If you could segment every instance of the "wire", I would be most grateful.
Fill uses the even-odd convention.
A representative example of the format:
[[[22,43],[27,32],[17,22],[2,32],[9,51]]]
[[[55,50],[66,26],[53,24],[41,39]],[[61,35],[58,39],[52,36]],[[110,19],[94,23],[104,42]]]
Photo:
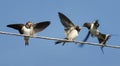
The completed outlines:
[[[76,41],[77,40],[72,41],[64,39],[56,38],[49,37],[43,36],[28,36],[31,38],[46,39],[47,40],[54,40],[58,41],[69,42],[77,44],[84,44],[98,46],[102,46],[102,45],[98,43],[88,42]],[[5,32],[0,31],[0,34],[8,35],[19,36],[23,36],[21,37],[27,36],[29,35],[19,34],[15,33]],[[104,47],[115,48],[116,48],[120,49],[120,46],[115,46],[106,44]]]

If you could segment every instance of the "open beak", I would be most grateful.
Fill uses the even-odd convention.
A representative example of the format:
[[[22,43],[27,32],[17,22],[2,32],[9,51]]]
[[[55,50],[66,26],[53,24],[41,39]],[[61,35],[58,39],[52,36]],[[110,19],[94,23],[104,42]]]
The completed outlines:
[[[28,24],[30,28],[33,24],[31,23],[30,23]]]

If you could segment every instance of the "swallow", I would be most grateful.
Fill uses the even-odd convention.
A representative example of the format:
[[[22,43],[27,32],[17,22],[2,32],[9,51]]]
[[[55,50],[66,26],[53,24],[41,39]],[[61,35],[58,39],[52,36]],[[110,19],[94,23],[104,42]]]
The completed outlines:
[[[25,45],[27,45],[25,46],[29,45],[28,39],[29,41],[29,36],[33,36],[37,33],[40,32],[46,28],[50,23],[50,21],[39,22],[39,23],[34,24],[30,21],[29,21],[25,24],[10,24],[6,26],[17,30],[18,30],[20,34],[23,34],[28,36],[24,36]]]
[[[98,40],[101,45],[101,49],[103,53],[103,48],[108,40],[110,36],[109,34],[104,34],[102,33],[98,30],[99,24],[97,19],[95,22],[91,23],[84,23],[83,27],[85,27],[89,30],[88,33],[86,37],[83,41],[86,42],[89,37],[90,33],[93,38],[94,36],[97,37]],[[83,45],[83,44],[82,43],[82,45]]]
[[[71,40],[71,41],[75,39],[78,35],[78,33],[79,33],[81,29],[80,26],[75,26],[71,20],[66,16],[62,13],[58,12],[58,13],[60,20],[61,23],[64,27],[64,29],[66,37],[65,39],[67,40]],[[63,41],[59,41],[55,42],[55,44],[58,44],[62,42]],[[64,46],[65,42],[63,42],[63,44]]]

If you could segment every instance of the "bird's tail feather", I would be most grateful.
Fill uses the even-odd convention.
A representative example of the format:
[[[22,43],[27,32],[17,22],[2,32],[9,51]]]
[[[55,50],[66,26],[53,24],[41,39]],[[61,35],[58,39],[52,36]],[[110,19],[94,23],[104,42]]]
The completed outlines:
[[[24,37],[25,45],[26,46],[30,45],[29,44],[29,37],[27,36]]]
[[[57,42],[54,43],[57,44],[63,43],[63,46],[66,42],[61,41],[57,41]],[[63,38],[66,39],[68,38]]]
[[[101,48],[102,53],[104,54],[103,45]]]

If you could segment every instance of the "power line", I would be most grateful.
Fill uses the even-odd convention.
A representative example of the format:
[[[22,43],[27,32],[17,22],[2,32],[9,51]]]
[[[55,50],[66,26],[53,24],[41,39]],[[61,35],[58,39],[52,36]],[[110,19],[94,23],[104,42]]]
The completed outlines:
[[[98,43],[88,42],[76,41],[77,40],[72,41],[64,39],[56,38],[49,37],[43,36],[28,36],[31,38],[36,38],[50,40],[61,41],[65,42],[69,42],[77,44],[84,44],[98,46],[102,46],[102,45]],[[23,37],[28,35],[14,33],[6,32],[4,32],[0,31],[0,34],[9,35],[18,36],[22,36]],[[120,46],[115,46],[106,44],[104,47],[116,48],[120,49]]]

